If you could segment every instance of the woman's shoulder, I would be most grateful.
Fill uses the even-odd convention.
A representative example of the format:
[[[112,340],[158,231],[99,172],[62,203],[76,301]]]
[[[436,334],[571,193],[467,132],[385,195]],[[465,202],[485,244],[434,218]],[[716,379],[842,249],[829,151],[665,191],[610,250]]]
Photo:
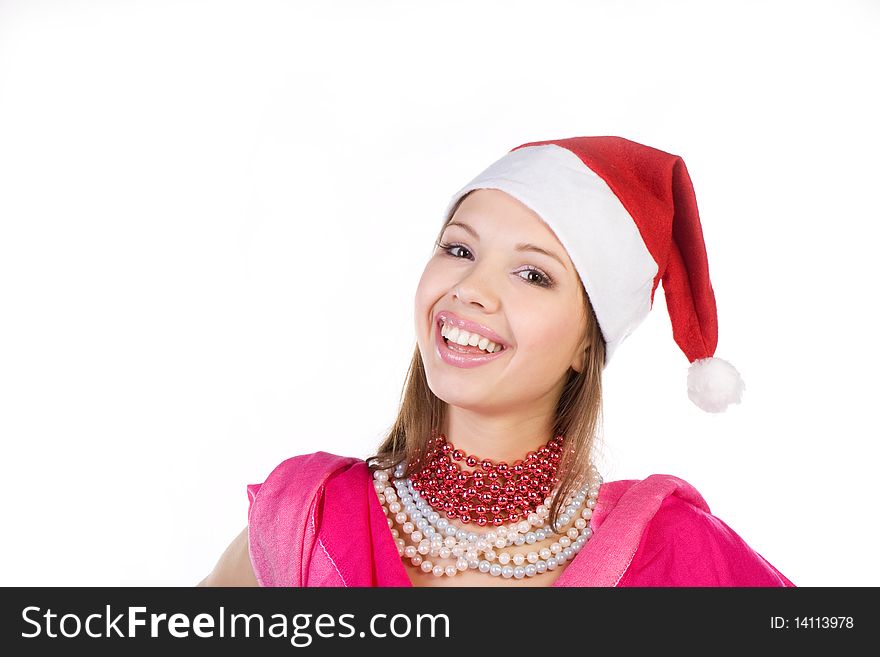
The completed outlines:
[[[261,586],[301,586],[304,581],[312,543],[315,539],[316,517],[322,493],[330,478],[366,482],[367,463],[359,458],[339,455],[323,451],[317,451],[287,458],[274,467],[262,483],[246,485],[249,499],[248,520],[248,544],[251,562],[256,579]],[[355,486],[351,483],[346,485],[345,493],[349,494]],[[346,473],[354,477],[336,477]]]
[[[261,483],[247,484],[247,490],[251,503],[261,491],[264,497],[268,491],[296,491],[307,492],[336,472],[347,469],[353,466],[367,468],[364,460],[356,457],[339,455],[323,451],[318,451],[296,455],[288,458],[275,466]]]
[[[654,474],[642,480],[624,480],[608,483],[612,501],[607,513],[616,508],[635,517],[641,514],[641,534],[638,547],[631,563],[619,585],[624,586],[794,586],[725,522],[714,514],[700,492],[684,478],[666,474]]]
[[[606,515],[619,505],[637,508],[643,514],[652,514],[665,503],[667,507],[682,504],[704,512],[709,512],[709,506],[699,491],[685,479],[671,474],[653,474],[643,479],[622,479],[602,482],[597,508],[600,515]]]

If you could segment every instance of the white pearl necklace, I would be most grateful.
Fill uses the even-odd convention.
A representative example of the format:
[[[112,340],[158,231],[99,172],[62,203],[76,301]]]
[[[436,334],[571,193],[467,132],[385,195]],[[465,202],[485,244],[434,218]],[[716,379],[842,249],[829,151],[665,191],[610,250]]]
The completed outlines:
[[[603,479],[592,464],[588,473],[588,482],[581,490],[567,498],[564,511],[559,517],[559,528],[570,527],[562,533],[556,532],[545,521],[549,516],[549,507],[559,491],[558,485],[526,520],[493,528],[485,532],[470,531],[454,524],[434,510],[413,487],[409,478],[402,478],[404,464],[398,464],[391,479],[391,468],[374,472],[374,486],[401,557],[410,559],[411,563],[426,573],[451,577],[470,569],[498,577],[521,579],[551,571],[571,560],[592,536],[590,523]],[[532,544],[548,538],[556,539],[550,546],[528,552],[508,552],[505,548],[512,545]],[[410,540],[409,545],[395,526],[395,522]],[[449,561],[445,566],[440,560]]]

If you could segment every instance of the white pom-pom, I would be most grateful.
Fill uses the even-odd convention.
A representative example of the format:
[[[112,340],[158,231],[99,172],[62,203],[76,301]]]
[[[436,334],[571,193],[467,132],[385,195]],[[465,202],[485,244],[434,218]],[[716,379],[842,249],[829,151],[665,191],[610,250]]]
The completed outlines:
[[[740,403],[745,385],[739,373],[731,363],[722,359],[713,357],[694,360],[689,367],[687,381],[688,395],[692,402],[705,411],[715,413],[724,411],[730,403]]]

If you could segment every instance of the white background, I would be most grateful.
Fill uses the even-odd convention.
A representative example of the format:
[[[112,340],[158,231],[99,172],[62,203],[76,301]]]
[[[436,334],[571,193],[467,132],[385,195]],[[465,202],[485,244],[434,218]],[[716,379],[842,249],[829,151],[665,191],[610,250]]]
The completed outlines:
[[[415,339],[412,298],[451,193],[514,146],[529,141],[584,135],[620,135],[684,157],[697,193],[719,314],[718,356],[734,363],[747,383],[743,403],[717,415],[702,412],[686,398],[687,360],[674,341],[661,289],[649,317],[625,343],[606,372],[603,474],[608,481],[671,472],[696,485],[716,514],[798,585],[880,585],[877,561],[877,303],[876,259],[878,229],[880,4],[873,2],[468,2],[0,1],[0,439],[2,443],[2,585],[192,585],[200,580],[247,521],[246,483],[259,483],[286,457],[318,450],[361,457],[369,455],[392,424]]]

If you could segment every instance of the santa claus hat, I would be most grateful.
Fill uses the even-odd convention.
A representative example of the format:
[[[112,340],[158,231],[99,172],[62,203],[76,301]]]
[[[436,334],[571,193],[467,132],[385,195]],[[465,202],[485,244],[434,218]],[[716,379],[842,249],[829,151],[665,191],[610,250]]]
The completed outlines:
[[[587,291],[606,343],[606,365],[621,343],[635,330],[652,308],[655,289],[662,281],[674,339],[690,362],[687,379],[689,399],[708,413],[724,411],[730,403],[739,403],[745,386],[737,370],[727,361],[714,357],[717,341],[716,306],[695,195],[683,158],[616,136],[587,136],[525,143],[510,150],[452,196],[444,218],[444,226],[461,197],[474,189],[489,188],[504,191],[537,213],[565,247]]]

